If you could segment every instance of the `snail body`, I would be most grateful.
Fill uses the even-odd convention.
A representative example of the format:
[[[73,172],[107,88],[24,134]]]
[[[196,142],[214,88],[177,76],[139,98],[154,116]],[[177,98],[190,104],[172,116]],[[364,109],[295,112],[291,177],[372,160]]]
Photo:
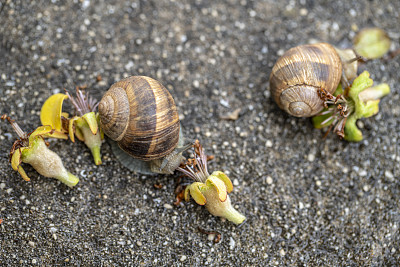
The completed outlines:
[[[298,117],[309,117],[315,115],[322,110],[324,106],[324,102],[319,96],[319,90],[323,89],[329,93],[333,94],[341,80],[342,76],[342,62],[336,50],[332,45],[325,43],[316,43],[318,44],[303,45],[292,48],[285,52],[277,61],[272,70],[270,77],[270,88],[274,99],[280,108],[292,115]]]
[[[159,82],[149,77],[143,76],[132,76],[119,81],[111,86],[102,98],[98,106],[99,110],[100,124],[105,134],[111,139],[117,142],[118,146],[131,157],[133,162],[137,161],[140,166],[148,166],[149,171],[141,171],[143,167],[139,167],[139,172],[149,172],[172,173],[184,158],[181,154],[183,150],[178,147],[178,143],[180,138],[180,125],[178,112],[172,97],[166,88]],[[126,158],[121,161],[126,163]],[[135,170],[134,166],[129,168]],[[122,154],[118,153],[117,157]]]

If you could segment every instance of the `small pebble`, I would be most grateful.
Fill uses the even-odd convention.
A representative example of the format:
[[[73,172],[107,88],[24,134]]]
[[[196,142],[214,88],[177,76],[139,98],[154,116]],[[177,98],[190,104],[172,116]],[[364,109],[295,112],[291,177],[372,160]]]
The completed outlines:
[[[140,241],[138,241],[136,242],[137,246],[142,246],[142,242]]]
[[[265,145],[267,146],[265,147],[272,147],[273,145],[273,143],[269,140],[267,140]]]
[[[187,258],[187,256],[183,255],[182,255],[180,259],[181,262],[184,262]]]
[[[239,183],[238,179],[234,179],[233,182],[233,183],[234,186],[238,186],[239,184]]]
[[[363,177],[367,176],[367,172],[368,171],[361,169],[358,174],[362,177]]]
[[[208,241],[213,241],[215,238],[215,234],[209,234],[207,237]]]
[[[164,203],[164,208],[168,209],[172,209],[173,207],[173,206],[167,203],[165,205]]]
[[[233,250],[234,249],[236,244],[235,240],[231,237],[230,236],[230,240],[229,244],[230,250]]]
[[[36,264],[37,262],[37,260],[36,259],[32,259],[32,264]]]
[[[28,244],[29,246],[34,247],[35,247],[35,243],[33,241],[29,241]]]
[[[267,184],[271,185],[273,182],[273,181],[272,177],[268,176],[266,179]]]
[[[322,184],[320,180],[317,180],[316,183],[317,186],[321,186],[321,184]]]
[[[301,8],[300,11],[300,15],[302,16],[306,16],[308,14],[308,10],[304,8]]]
[[[392,173],[393,172],[391,172],[387,170],[385,172],[385,177],[389,179],[393,179],[394,177]]]
[[[279,252],[282,257],[286,255],[286,253],[284,249],[281,249]]]
[[[0,185],[0,189],[4,189],[6,185],[5,183],[1,183]]]
[[[313,154],[309,154],[308,157],[308,161],[313,162],[315,159],[315,155]]]

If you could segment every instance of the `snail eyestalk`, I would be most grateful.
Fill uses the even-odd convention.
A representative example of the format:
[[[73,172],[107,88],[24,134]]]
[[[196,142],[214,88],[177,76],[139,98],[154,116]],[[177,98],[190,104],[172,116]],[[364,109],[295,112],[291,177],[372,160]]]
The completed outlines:
[[[50,134],[54,131],[51,126],[40,126],[30,134],[26,134],[18,125],[6,115],[2,115],[1,119],[8,120],[16,131],[20,138],[14,142],[13,146],[10,152],[11,165],[14,170],[18,171],[24,180],[30,181],[30,179],[22,168],[21,163],[28,163],[40,174],[46,177],[55,178],[70,187],[74,186],[79,182],[78,178],[66,170],[59,156],[53,151],[49,150],[43,138],[43,136]]]
[[[210,175],[208,171],[207,162],[207,156],[204,151],[197,139],[194,145],[194,159],[189,159],[187,163],[182,167],[178,167],[177,170],[196,181],[187,187],[184,194],[186,202],[190,200],[190,196],[200,205],[205,205],[208,211],[215,216],[223,217],[231,221],[236,224],[240,224],[247,218],[240,213],[232,206],[231,201],[228,195],[233,189],[233,186],[231,181],[227,175],[220,171],[215,171]]]

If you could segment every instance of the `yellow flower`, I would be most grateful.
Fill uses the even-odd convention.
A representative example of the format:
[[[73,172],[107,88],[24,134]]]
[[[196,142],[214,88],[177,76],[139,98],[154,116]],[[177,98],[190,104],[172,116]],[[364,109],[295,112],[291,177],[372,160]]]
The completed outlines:
[[[76,97],[72,97],[69,93],[65,94],[56,94],[51,96],[47,99],[42,107],[40,116],[42,125],[49,125],[55,130],[49,137],[68,139],[68,135],[73,143],[75,141],[75,136],[86,144],[90,149],[94,158],[95,164],[98,165],[102,163],[100,153],[101,141],[104,137],[99,125],[98,115],[95,113],[98,103],[87,94],[85,95],[82,91],[77,88]],[[68,113],[62,113],[62,106],[64,99],[69,99],[75,108],[77,115],[69,119]]]
[[[37,172],[46,177],[55,178],[59,180],[68,186],[73,187],[79,182],[78,178],[66,170],[62,163],[61,158],[54,152],[48,149],[47,145],[42,136],[51,135],[54,131],[51,126],[40,126],[30,134],[25,133],[18,125],[7,116],[3,114],[2,118],[3,120],[7,119],[10,123],[19,137],[19,139],[15,141],[10,153],[11,159],[11,165],[14,170],[18,171],[24,180],[31,181],[24,170],[21,165],[22,162],[30,164]]]
[[[231,181],[227,175],[220,171],[215,171],[209,176],[207,165],[207,158],[201,145],[196,140],[195,147],[195,158],[188,164],[186,164],[184,168],[179,167],[178,170],[197,181],[186,187],[184,194],[186,202],[190,200],[191,195],[197,204],[205,206],[209,212],[215,216],[223,217],[237,224],[241,224],[246,218],[231,205],[231,201],[228,195],[233,189],[233,186]]]
[[[62,106],[64,99],[68,99],[68,96],[64,94],[59,93],[51,96],[46,100],[42,107],[40,114],[40,118],[42,125],[50,125],[54,129],[53,133],[47,135],[54,138],[68,139],[68,136],[62,126],[62,117],[68,118],[68,114],[62,112]]]

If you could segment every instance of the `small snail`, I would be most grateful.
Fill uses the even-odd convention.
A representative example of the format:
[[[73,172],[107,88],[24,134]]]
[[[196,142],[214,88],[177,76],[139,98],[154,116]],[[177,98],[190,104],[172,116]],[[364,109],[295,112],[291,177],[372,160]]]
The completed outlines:
[[[100,124],[105,134],[113,140],[117,142],[118,146],[129,155],[128,157],[120,151],[116,151],[115,146],[113,147],[114,153],[124,165],[133,170],[143,173],[172,173],[184,159],[181,153],[192,145],[182,146],[183,140],[178,113],[173,98],[165,87],[157,81],[151,78],[143,76],[131,76],[120,81],[112,85],[102,98],[98,106],[99,110]]]
[[[332,45],[325,43],[316,43],[318,44],[302,45],[290,49],[281,56],[273,67],[270,77],[270,87],[273,97],[280,108],[292,115],[298,117],[309,117],[314,115],[321,111],[324,106],[324,101],[318,96],[321,89],[333,94],[342,78],[342,72],[343,68],[341,59],[336,50]]]

